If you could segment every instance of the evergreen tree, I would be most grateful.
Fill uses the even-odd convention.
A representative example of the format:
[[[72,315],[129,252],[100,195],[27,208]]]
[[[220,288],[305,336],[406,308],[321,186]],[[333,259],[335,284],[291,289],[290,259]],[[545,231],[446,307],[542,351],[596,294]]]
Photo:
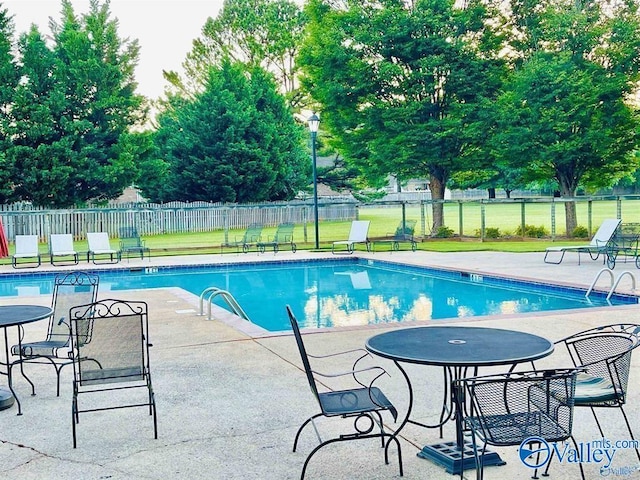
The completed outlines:
[[[14,28],[12,19],[7,10],[2,8],[0,3],[0,203],[6,203],[12,200],[13,196],[14,183],[12,179],[15,170],[10,157],[7,153],[11,145],[11,132],[12,118],[11,113],[15,89],[19,80],[19,72],[13,55],[14,43]]]
[[[76,17],[70,0],[62,0],[61,23],[51,22],[53,45],[49,47],[36,26],[19,40],[21,82],[15,88],[11,114],[13,121],[12,144],[6,152],[16,168],[12,176],[13,200],[26,200],[38,205],[65,207],[88,201],[97,201],[116,197],[137,178],[136,153],[131,150],[137,143],[130,129],[144,120],[143,99],[134,93],[135,85],[133,74],[139,51],[137,43],[119,39],[117,32],[117,21],[110,18],[109,3],[92,0],[89,12],[81,18]]]
[[[308,182],[308,158],[303,148],[302,130],[294,121],[271,76],[258,67],[249,70],[241,64],[224,61],[220,67],[211,67],[204,91],[189,98],[171,97],[168,109],[159,116],[155,143],[168,165],[167,189],[161,192],[153,192],[143,187],[145,195],[166,200],[225,202],[252,202],[290,199]]]

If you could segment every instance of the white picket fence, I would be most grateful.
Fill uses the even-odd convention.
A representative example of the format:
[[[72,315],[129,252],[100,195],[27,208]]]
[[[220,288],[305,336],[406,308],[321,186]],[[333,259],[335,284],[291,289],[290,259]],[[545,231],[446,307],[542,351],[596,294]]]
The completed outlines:
[[[76,240],[84,239],[87,232],[108,232],[111,237],[118,237],[120,227],[135,226],[140,235],[147,236],[169,233],[204,232],[219,230],[243,229],[252,223],[260,223],[266,226],[276,226],[283,222],[304,223],[313,222],[313,204],[308,202],[266,203],[246,205],[212,204],[202,203],[140,204],[110,205],[103,207],[68,209],[43,209],[21,204],[0,206],[0,215],[8,240],[13,241],[16,235],[38,235],[42,241],[46,241],[51,233],[71,233]],[[319,208],[318,216],[322,220],[353,220],[356,216],[356,203],[343,201],[323,202]]]

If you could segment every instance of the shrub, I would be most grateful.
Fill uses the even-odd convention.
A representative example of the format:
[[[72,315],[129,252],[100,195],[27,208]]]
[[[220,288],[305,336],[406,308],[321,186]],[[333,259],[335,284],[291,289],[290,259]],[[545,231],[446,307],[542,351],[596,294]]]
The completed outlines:
[[[515,232],[515,235],[533,238],[540,238],[550,235],[544,226],[535,227],[537,226],[529,225],[525,224],[523,233],[522,226],[518,226]]]
[[[578,225],[580,226],[576,226],[572,233],[572,236],[576,238],[588,238],[589,235],[588,230],[586,227],[582,226]]]
[[[451,228],[444,226],[440,226],[434,236],[436,238],[450,238],[454,236],[454,232]]]
[[[485,238],[489,238],[494,239],[501,237],[501,234],[499,228],[493,227],[486,227],[485,230]]]

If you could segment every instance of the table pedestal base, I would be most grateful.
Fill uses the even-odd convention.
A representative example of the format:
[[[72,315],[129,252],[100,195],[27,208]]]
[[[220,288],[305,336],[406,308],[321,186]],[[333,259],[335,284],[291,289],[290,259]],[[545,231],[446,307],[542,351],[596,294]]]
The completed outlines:
[[[13,405],[15,401],[14,397],[9,390],[2,388],[0,388],[0,410],[4,410],[9,408]]]
[[[458,475],[462,471],[475,468],[475,458],[472,444],[469,442],[465,442],[464,451],[464,459],[462,459],[461,451],[455,441],[450,441],[426,446],[418,453],[418,457],[430,460],[439,465],[445,468],[448,473]],[[507,464],[499,456],[496,452],[489,451],[485,451],[483,458],[483,466],[499,466]]]

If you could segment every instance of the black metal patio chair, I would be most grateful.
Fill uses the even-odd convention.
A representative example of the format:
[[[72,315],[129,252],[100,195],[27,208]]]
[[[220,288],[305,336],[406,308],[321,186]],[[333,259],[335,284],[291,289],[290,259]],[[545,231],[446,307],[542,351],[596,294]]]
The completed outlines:
[[[484,474],[483,458],[487,445],[499,447],[510,446],[520,446],[520,460],[535,471],[532,478],[537,478],[538,468],[548,465],[553,457],[553,449],[547,448],[550,443],[564,441],[570,438],[577,449],[577,445],[572,435],[575,385],[578,369],[557,369],[551,370],[513,372],[465,378],[454,381],[453,390],[457,409],[464,414],[464,422],[471,434],[476,466],[476,479],[481,480]],[[581,476],[584,480],[583,467],[579,464]],[[478,438],[482,443],[482,447],[478,447]],[[459,477],[463,478],[463,468]]]
[[[151,379],[149,356],[148,311],[146,302],[109,299],[74,307],[69,312],[73,353],[74,378],[73,383],[72,418],[73,448],[77,446],[76,429],[80,413],[94,412],[115,409],[139,407],[148,407],[149,415],[153,417],[154,439],[158,437],[155,399]],[[109,392],[114,395],[106,396],[105,404],[88,403],[88,407],[82,409],[79,402],[79,394],[92,393],[95,397],[96,392]],[[146,394],[141,397],[132,395],[131,401],[125,401],[122,395],[112,393],[128,389],[146,389]]]
[[[601,424],[596,413],[596,408],[619,408],[621,412],[631,439],[635,440],[631,425],[623,407],[626,403],[627,397],[632,353],[640,344],[640,324],[618,323],[593,328],[571,335],[554,343],[565,346],[573,363],[585,370],[577,377],[575,400],[575,407],[587,407],[591,410],[601,437],[605,438]],[[636,453],[640,461],[640,452],[636,447]]]
[[[397,445],[400,477],[403,473],[401,447],[397,437],[384,430],[381,412],[389,412],[395,422],[397,418],[397,410],[381,390],[372,385],[378,378],[386,373],[384,369],[376,366],[363,368],[357,366],[360,360],[369,356],[368,352],[361,349],[320,356],[307,354],[298,323],[289,305],[286,306],[287,311],[310,388],[319,405],[321,412],[314,415],[306,420],[299,428],[294,438],[293,451],[295,452],[302,432],[309,423],[313,424],[320,443],[309,454],[305,460],[300,479],[304,479],[307,467],[313,455],[326,445],[336,442],[370,438],[380,438],[384,448],[386,437],[389,442],[393,440]],[[353,419],[353,431],[322,441],[314,422],[317,418],[325,416]],[[347,354],[354,354],[358,357],[349,372],[333,374],[324,374],[312,369],[310,359],[324,359]],[[320,392],[316,383],[315,374],[325,378],[334,378],[344,376],[351,376],[358,387],[350,389]],[[366,383],[359,376],[368,373],[374,376],[372,380]],[[389,463],[386,447],[385,449],[385,464]]]
[[[21,356],[23,362],[52,364],[56,371],[57,379],[57,396],[60,396],[60,381],[61,371],[64,366],[73,363],[69,356],[71,347],[68,317],[70,307],[95,302],[97,297],[99,282],[99,275],[78,271],[70,272],[57,274],[54,279],[52,302],[53,313],[49,320],[47,334],[45,340],[25,343],[21,343],[21,352],[19,345],[12,345],[11,353],[16,356]]]

